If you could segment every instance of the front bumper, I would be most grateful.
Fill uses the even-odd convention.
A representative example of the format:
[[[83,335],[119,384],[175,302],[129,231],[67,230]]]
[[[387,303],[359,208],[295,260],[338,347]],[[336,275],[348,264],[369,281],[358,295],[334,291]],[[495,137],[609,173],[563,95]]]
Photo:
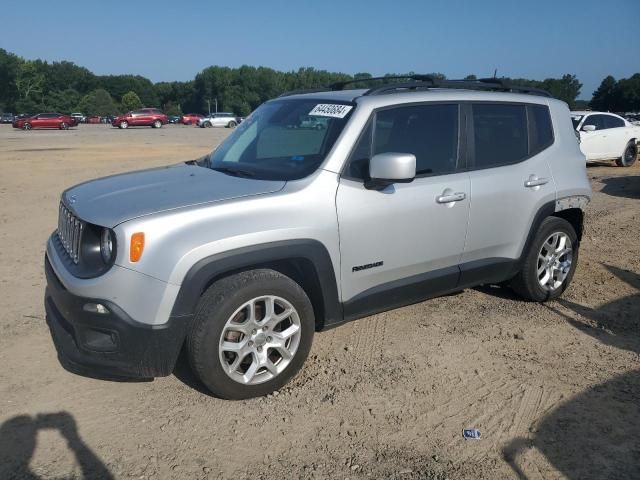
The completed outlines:
[[[47,322],[62,366],[73,373],[90,377],[119,379],[136,378],[151,378],[171,374],[185,338],[191,317],[170,318],[167,323],[160,325],[148,325],[137,322],[129,317],[122,309],[112,302],[99,299],[85,298],[73,294],[65,288],[57,277],[47,257],[45,255],[45,269],[47,280],[45,295],[45,308]],[[83,307],[88,303],[99,303],[107,307],[108,312],[103,314],[87,312]]]

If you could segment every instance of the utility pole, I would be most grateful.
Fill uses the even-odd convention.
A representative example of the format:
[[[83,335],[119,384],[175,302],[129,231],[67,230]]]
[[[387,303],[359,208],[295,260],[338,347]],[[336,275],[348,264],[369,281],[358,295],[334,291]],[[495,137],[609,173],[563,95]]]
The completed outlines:
[[[207,99],[208,107],[208,111],[209,115],[211,114],[211,110],[210,105],[211,102],[210,99]]]
[[[217,97],[213,100],[215,100],[215,113],[218,113],[218,104]]]

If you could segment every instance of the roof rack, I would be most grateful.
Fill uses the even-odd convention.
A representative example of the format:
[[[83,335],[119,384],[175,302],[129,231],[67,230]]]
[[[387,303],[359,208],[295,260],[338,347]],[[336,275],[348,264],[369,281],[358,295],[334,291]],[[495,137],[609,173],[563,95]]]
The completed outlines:
[[[404,79],[409,81],[385,84],[367,89],[363,95],[368,96],[411,91],[421,91],[436,88],[452,88],[472,90],[510,92],[552,97],[550,93],[545,90],[537,88],[512,84],[502,79],[494,78],[484,78],[476,80],[452,80],[442,79],[429,75],[414,74],[410,75],[361,78],[335,83],[323,88],[295,90],[283,93],[279,97],[305,93],[313,93],[344,90],[345,86],[357,83],[373,81],[396,80]]]

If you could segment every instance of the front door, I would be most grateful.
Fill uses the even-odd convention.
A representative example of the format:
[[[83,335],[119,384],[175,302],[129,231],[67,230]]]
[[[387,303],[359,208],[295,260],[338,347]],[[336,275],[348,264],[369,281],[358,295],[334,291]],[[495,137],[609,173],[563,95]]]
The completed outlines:
[[[459,106],[455,104],[428,104],[384,109],[375,113],[353,153],[339,184],[336,201],[340,240],[342,299],[346,318],[352,318],[417,301],[456,288],[459,275],[458,265],[464,247],[469,207],[470,184],[468,173],[459,171]],[[417,177],[410,183],[397,183],[380,191],[367,189],[364,184],[368,174],[368,161],[372,155],[386,152],[412,153],[416,155]]]
[[[588,116],[583,120],[580,131],[581,149],[589,161],[590,160],[606,159],[609,154],[608,149],[606,122],[605,115],[593,114]],[[596,127],[596,131],[585,131],[581,129],[586,125],[592,125]]]

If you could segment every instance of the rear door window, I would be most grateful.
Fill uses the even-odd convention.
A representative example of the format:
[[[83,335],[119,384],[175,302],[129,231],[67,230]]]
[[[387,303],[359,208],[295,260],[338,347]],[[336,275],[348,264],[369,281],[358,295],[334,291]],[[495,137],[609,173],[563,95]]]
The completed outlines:
[[[529,125],[530,147],[530,155],[538,153],[548,147],[553,143],[553,129],[549,109],[546,105],[527,105],[527,113]]]
[[[529,156],[529,147],[526,105],[502,104],[473,104],[472,110],[474,130],[473,134],[474,152],[474,168],[486,168],[512,164],[523,160]]]
[[[606,115],[605,118],[605,127],[608,128],[615,128],[624,127],[625,125],[624,121],[621,119],[610,115]]]

